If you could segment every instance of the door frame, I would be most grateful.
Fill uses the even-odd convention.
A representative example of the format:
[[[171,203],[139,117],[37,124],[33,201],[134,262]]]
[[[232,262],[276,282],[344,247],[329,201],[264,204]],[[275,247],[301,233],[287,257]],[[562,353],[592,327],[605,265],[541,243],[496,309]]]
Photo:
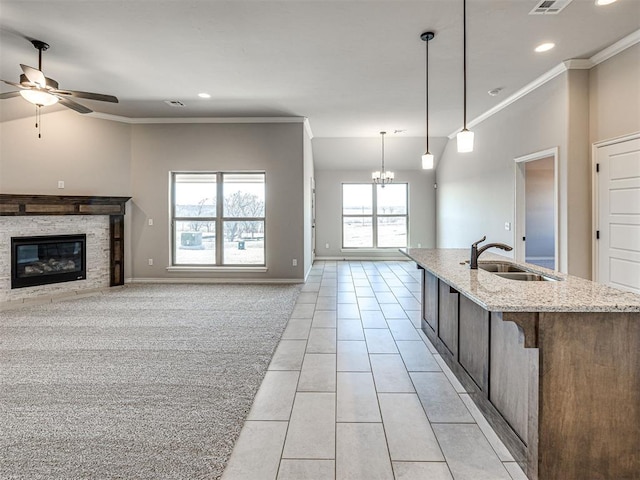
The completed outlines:
[[[598,160],[598,149],[619,143],[623,143],[627,141],[635,140],[640,138],[640,131],[634,133],[597,142],[592,144],[592,211],[592,278],[594,282],[600,283],[598,261],[599,263],[599,243],[596,238],[596,232],[601,229],[599,223],[600,205],[600,200],[599,177],[596,171]]]
[[[525,230],[526,207],[525,202],[525,179],[524,164],[528,162],[550,157],[554,159],[554,259],[555,269],[561,271],[559,260],[560,258],[560,241],[559,237],[560,231],[559,224],[560,220],[559,209],[559,150],[558,146],[518,157],[514,159],[515,164],[514,215],[515,220],[513,241],[514,249],[514,258],[518,261],[525,262],[525,243],[521,238],[526,235]]]

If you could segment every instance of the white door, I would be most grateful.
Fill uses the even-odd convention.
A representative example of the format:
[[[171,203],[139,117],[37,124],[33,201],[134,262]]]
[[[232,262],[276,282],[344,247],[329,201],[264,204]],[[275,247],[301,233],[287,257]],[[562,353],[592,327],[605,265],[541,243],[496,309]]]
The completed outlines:
[[[598,147],[596,156],[597,168],[597,184],[598,206],[597,227],[599,238],[596,242],[597,265],[596,278],[598,282],[640,294],[640,137],[618,143]]]

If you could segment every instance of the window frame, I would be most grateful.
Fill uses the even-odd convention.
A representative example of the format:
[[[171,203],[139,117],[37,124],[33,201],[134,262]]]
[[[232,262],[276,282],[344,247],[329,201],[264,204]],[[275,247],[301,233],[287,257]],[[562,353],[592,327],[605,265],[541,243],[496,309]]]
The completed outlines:
[[[170,171],[170,232],[171,268],[201,268],[205,269],[218,268],[227,268],[250,269],[258,267],[266,267],[267,257],[267,221],[266,217],[267,205],[267,196],[266,192],[267,178],[266,171],[260,170],[252,171]],[[224,217],[224,175],[263,175],[263,183],[265,192],[263,217]],[[215,175],[216,193],[216,216],[194,217],[176,216],[176,178],[179,175]],[[215,263],[176,263],[176,223],[181,221],[213,222],[215,226]],[[263,221],[263,263],[224,263],[224,230],[225,222],[248,222],[251,221]]]
[[[389,185],[405,185],[405,202],[406,214],[378,214],[378,200],[377,187],[383,188],[382,185],[364,182],[341,182],[341,248],[344,250],[369,250],[373,249],[380,250],[384,250],[402,248],[407,248],[409,244],[409,182],[396,182]],[[406,242],[404,246],[382,247],[378,246],[378,218],[392,218],[395,217],[405,217],[406,238]],[[361,218],[366,217],[371,218],[372,226],[372,247],[349,247],[345,246],[345,239],[344,218]],[[344,189],[345,185],[368,185],[371,187],[372,203],[372,214],[367,214],[360,213],[354,214],[344,214]]]

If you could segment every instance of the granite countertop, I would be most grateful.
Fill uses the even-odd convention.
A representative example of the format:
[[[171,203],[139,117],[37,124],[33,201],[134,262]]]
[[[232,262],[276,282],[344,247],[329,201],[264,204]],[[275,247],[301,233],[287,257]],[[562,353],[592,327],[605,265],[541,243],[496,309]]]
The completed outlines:
[[[509,262],[523,267],[533,272],[557,279],[557,281],[520,281],[503,278],[481,269],[471,270],[468,264],[470,249],[411,249],[399,250],[426,270],[438,277],[475,302],[490,311],[517,312],[640,312],[640,295],[626,292],[574,276],[565,274],[534,265],[518,262],[510,258],[490,252],[482,253],[478,264],[489,261]]]

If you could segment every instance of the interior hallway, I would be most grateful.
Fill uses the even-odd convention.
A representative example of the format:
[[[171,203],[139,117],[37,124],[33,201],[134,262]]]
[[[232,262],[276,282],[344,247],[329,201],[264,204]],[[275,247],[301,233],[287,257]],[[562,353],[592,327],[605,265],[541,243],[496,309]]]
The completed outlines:
[[[414,480],[527,480],[525,475],[493,431],[420,329],[420,273],[413,262],[315,262],[299,298],[223,475],[223,480],[306,480],[344,479],[357,480],[393,479]]]

